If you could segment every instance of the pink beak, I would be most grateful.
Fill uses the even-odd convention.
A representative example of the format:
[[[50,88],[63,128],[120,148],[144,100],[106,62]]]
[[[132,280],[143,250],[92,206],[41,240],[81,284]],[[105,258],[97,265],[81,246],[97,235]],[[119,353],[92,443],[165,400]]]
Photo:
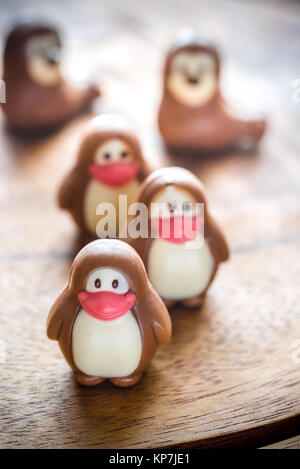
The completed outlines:
[[[172,243],[177,244],[181,244],[194,239],[199,231],[201,224],[201,218],[198,216],[176,215],[177,216],[172,215],[172,216],[166,218],[162,217],[155,218],[150,221],[155,231],[160,238]]]
[[[101,183],[111,186],[121,186],[131,181],[135,178],[137,174],[139,169],[139,165],[137,162],[125,163],[120,163],[116,162],[102,165],[95,164],[91,164],[88,169],[90,175],[96,180]]]
[[[102,291],[104,292],[94,292],[80,291],[78,294],[78,298],[81,305],[86,312],[97,319],[104,320],[113,320],[127,313],[134,305],[136,301],[136,295],[132,292],[128,292],[124,294],[119,294],[112,292]]]

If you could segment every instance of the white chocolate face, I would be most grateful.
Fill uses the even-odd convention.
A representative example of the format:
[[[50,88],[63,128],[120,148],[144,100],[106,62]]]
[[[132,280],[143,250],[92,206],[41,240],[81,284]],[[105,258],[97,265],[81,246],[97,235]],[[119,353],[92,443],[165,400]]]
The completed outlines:
[[[48,34],[34,37],[28,41],[26,49],[27,57],[27,63],[28,71],[33,81],[43,86],[52,86],[56,84],[61,80],[60,65],[60,46],[55,35]]]
[[[115,139],[108,140],[101,145],[97,150],[95,156],[95,163],[102,165],[113,163],[128,163],[134,161],[134,154],[132,149],[123,139],[117,138],[113,138]]]
[[[216,65],[214,59],[210,54],[203,52],[187,52],[183,51],[178,53],[172,58],[171,69],[167,81],[167,87],[170,93],[180,102],[188,106],[200,106],[210,101],[217,91],[218,83],[216,73]]]
[[[100,268],[91,272],[88,277],[86,284],[86,291],[91,292],[101,292],[99,291],[113,292],[119,294],[123,294],[128,292],[129,288],[128,282],[124,275],[119,271],[115,269],[109,268]]]
[[[174,212],[178,215],[183,213],[187,215],[191,215],[194,214],[196,201],[192,195],[188,192],[182,188],[177,187],[173,185],[168,185],[156,193],[152,199],[150,204],[160,204],[158,205],[151,205],[151,217],[169,217],[170,213]]]

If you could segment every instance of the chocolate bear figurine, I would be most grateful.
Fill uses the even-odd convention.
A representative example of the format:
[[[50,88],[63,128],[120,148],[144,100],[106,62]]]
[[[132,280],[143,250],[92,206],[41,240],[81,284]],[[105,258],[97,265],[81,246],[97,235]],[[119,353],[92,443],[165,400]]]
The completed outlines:
[[[109,212],[113,218],[111,227],[116,221],[116,234],[108,237],[117,237],[119,226],[119,195],[126,195],[128,206],[136,201],[140,184],[150,172],[150,168],[143,157],[138,139],[129,127],[127,122],[121,117],[114,115],[102,115],[91,120],[80,146],[76,164],[62,184],[59,192],[58,199],[60,207],[69,210],[73,218],[87,240],[90,241],[98,237],[106,237],[105,226],[101,228],[98,223],[103,216],[96,213],[99,203],[112,203],[116,210],[116,214]]]
[[[175,150],[182,149],[194,151],[217,150],[251,142],[251,144],[258,142],[264,134],[266,125],[264,120],[246,120],[239,117],[231,111],[222,96],[219,88],[220,66],[220,58],[217,50],[211,45],[203,41],[194,33],[189,30],[184,30],[179,36],[166,58],[164,73],[163,95],[159,110],[158,121],[160,132],[166,145]]]
[[[3,76],[6,86],[6,103],[1,106],[9,124],[18,130],[33,133],[51,129],[63,123],[88,106],[100,93],[98,87],[94,85],[86,87],[73,87],[64,80],[61,73],[60,61],[61,53],[61,41],[57,31],[50,25],[41,21],[31,20],[18,23],[10,32],[7,37],[4,52],[4,71]]]
[[[76,257],[71,268],[69,283],[55,302],[49,314],[47,325],[47,334],[49,338],[58,341],[63,354],[71,367],[78,383],[88,386],[96,385],[107,379],[117,386],[126,387],[132,386],[139,381],[160,344],[168,343],[171,337],[171,323],[167,309],[149,282],[143,263],[134,249],[122,241],[108,239],[106,240],[97,240],[85,246]]]
[[[148,209],[148,236],[130,237],[131,220],[128,225],[129,236],[127,241],[137,250],[144,262],[151,283],[169,308],[178,303],[187,308],[199,307],[203,301],[207,290],[214,278],[220,263],[226,261],[229,256],[228,247],[222,231],[209,213],[204,193],[204,189],[199,179],[186,169],[175,167],[168,167],[156,170],[146,179],[141,187],[138,201],[146,205]]]

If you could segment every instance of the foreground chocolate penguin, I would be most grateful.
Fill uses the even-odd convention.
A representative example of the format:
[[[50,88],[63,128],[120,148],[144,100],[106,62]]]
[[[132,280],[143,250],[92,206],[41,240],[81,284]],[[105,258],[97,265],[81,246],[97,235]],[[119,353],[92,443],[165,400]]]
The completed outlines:
[[[20,130],[34,132],[50,129],[63,123],[85,108],[100,94],[97,86],[91,85],[87,87],[73,87],[64,80],[61,73],[60,61],[61,53],[61,41],[57,31],[50,25],[41,21],[29,20],[17,24],[8,34],[4,50],[4,69],[3,76],[6,86],[6,103],[2,105],[3,110],[10,125]]]
[[[180,35],[167,56],[164,71],[163,97],[160,105],[158,119],[159,129],[166,144],[173,149],[185,149],[193,151],[202,150],[217,150],[249,142],[254,143],[261,139],[265,131],[265,120],[246,120],[241,118],[229,109],[221,94],[219,86],[220,68],[220,58],[217,50],[209,44],[203,41],[194,33],[189,30],[184,30]]]
[[[178,303],[187,308],[192,308],[200,306],[221,262],[227,261],[229,255],[228,246],[221,230],[210,214],[208,210],[203,187],[199,179],[186,169],[175,167],[157,169],[145,180],[141,188],[138,201],[146,205],[148,209],[148,237],[128,238],[128,242],[137,250],[144,262],[150,281],[167,306],[171,307]],[[128,227],[130,235],[130,221]]]
[[[126,195],[128,206],[136,201],[140,184],[151,171],[143,157],[138,139],[129,127],[127,122],[121,117],[114,115],[103,115],[91,120],[80,146],[76,163],[74,167],[64,180],[59,190],[58,199],[61,208],[69,210],[73,218],[87,240],[91,240],[97,237],[107,237],[104,231],[105,227],[100,228],[98,224],[103,215],[96,214],[98,203],[112,203],[116,210],[116,214],[110,212],[114,219],[110,225],[112,226],[116,218],[116,234],[108,237],[114,237],[118,236],[119,204],[119,195]]]
[[[50,339],[57,340],[67,361],[73,370],[76,380],[81,384],[89,386],[96,385],[107,379],[117,386],[128,387],[137,383],[154,355],[159,345],[169,342],[171,335],[171,324],[168,312],[159,297],[150,284],[142,261],[134,249],[122,241],[116,240],[96,240],[83,248],[76,257],[71,268],[69,282],[53,306],[49,314],[47,325],[47,334]]]

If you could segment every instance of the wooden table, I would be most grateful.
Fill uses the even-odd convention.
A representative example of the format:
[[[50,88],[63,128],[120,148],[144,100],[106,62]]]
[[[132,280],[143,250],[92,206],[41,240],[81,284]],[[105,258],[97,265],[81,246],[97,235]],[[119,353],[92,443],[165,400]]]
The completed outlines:
[[[87,389],[77,386],[55,343],[46,339],[45,322],[49,308],[66,281],[76,242],[76,231],[69,217],[56,207],[55,198],[58,185],[73,161],[84,123],[90,116],[81,116],[53,135],[42,140],[23,141],[10,134],[0,120],[0,182],[1,232],[0,259],[1,320],[0,447],[79,448],[105,448],[262,446],[297,435],[300,428],[300,308],[299,296],[300,260],[300,104],[293,104],[291,82],[299,76],[300,51],[299,47],[300,5],[291,1],[254,2],[173,0],[144,2],[136,1],[93,2],[76,0],[44,5],[42,12],[65,27],[67,46],[67,70],[92,72],[102,85],[104,95],[95,108],[96,112],[113,111],[127,114],[135,123],[148,159],[155,165],[183,165],[194,171],[205,183],[212,212],[223,226],[231,247],[231,260],[221,268],[201,312],[176,311],[172,316],[174,328],[173,342],[159,351],[141,382],[130,390],[113,388],[108,382],[99,388]],[[216,40],[222,48],[224,57],[223,78],[224,92],[232,102],[248,110],[265,110],[269,118],[269,130],[258,154],[236,152],[219,156],[175,157],[165,153],[155,126],[156,112],[160,97],[161,67],[165,50],[177,27],[189,23]],[[15,3],[0,4],[0,26],[2,30],[15,11]],[[33,7],[41,2],[26,2]]]

